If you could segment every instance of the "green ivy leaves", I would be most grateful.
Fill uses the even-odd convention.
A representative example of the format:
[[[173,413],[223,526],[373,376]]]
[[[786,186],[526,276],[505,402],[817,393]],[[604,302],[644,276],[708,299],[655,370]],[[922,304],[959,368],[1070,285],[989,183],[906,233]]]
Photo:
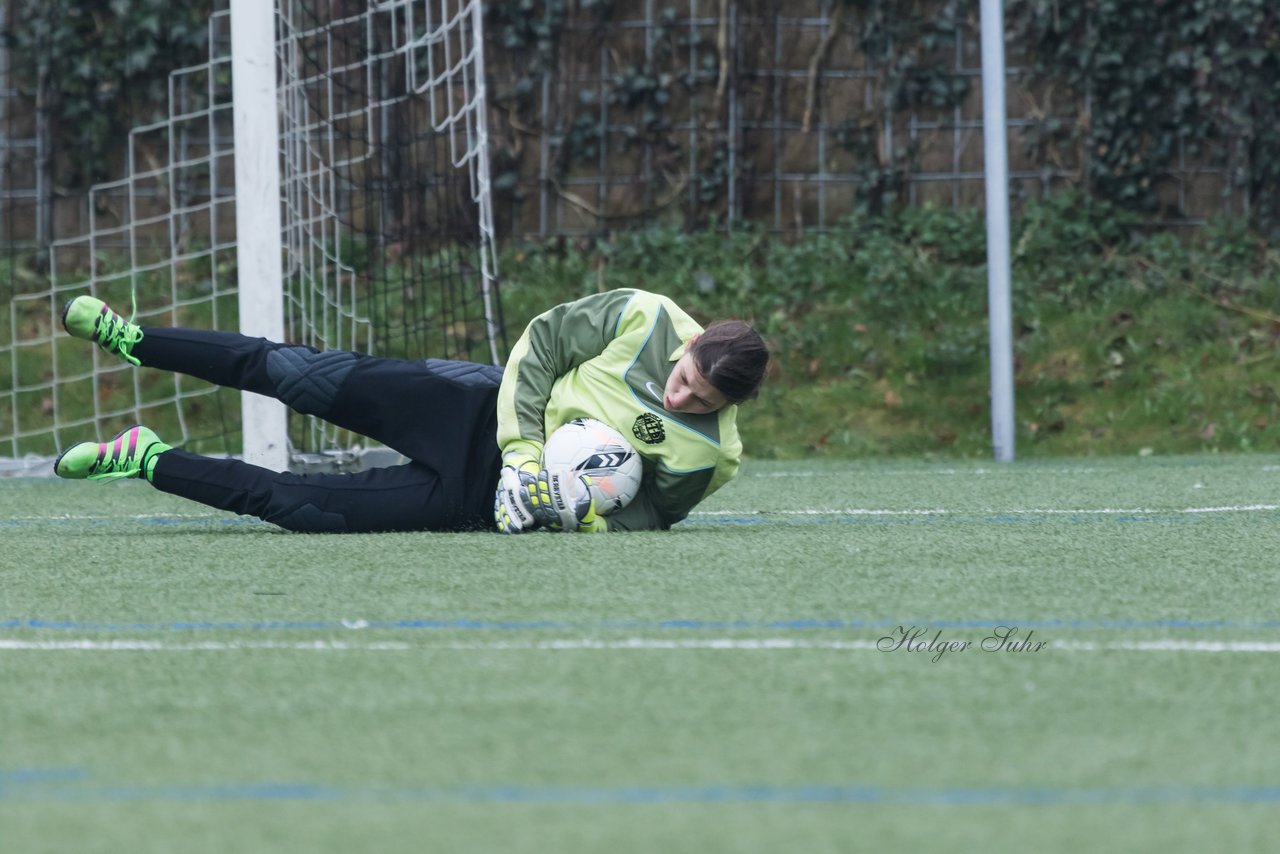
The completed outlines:
[[[162,0],[111,0],[107,3],[85,3],[80,0],[18,0],[11,14],[14,25],[4,35],[10,58],[12,82],[21,95],[30,98],[49,126],[50,138],[66,161],[58,180],[62,184],[85,185],[108,176],[108,162],[132,127],[162,116],[167,111],[169,73],[178,68],[204,60],[212,0],[176,4]]]
[[[1070,89],[1069,102],[1079,106],[1079,121],[1032,129],[1031,139],[1038,158],[1070,159],[1072,149],[1082,152],[1082,180],[1093,194],[1135,210],[1175,217],[1186,215],[1158,193],[1162,178],[1171,169],[1197,165],[1225,171],[1231,191],[1245,196],[1256,225],[1274,231],[1280,224],[1280,8],[1268,0],[1167,0],[1145,3],[1099,0],[1083,3],[1054,0],[1008,0],[1008,42],[1026,53],[1035,82],[1042,88]]]

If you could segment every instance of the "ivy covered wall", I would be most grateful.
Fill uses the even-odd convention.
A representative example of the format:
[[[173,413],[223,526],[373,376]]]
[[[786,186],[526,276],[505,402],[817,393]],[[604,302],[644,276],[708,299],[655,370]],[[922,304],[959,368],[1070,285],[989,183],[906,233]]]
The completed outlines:
[[[750,220],[777,231],[825,228],[853,209],[874,213],[897,204],[980,205],[983,195],[977,3],[954,0],[602,0],[515,0],[486,6],[493,168],[502,236],[588,233],[657,221],[690,227]],[[1196,223],[1224,214],[1247,217],[1264,230],[1276,231],[1280,216],[1280,7],[1270,0],[1006,0],[1011,165],[1015,200],[1074,187],[1163,223]],[[4,40],[9,88],[1,116],[7,141],[37,139],[45,152],[25,166],[15,150],[6,152],[3,199],[11,205],[19,184],[50,213],[46,199],[78,199],[92,182],[117,175],[126,132],[164,105],[169,70],[203,59],[212,0],[175,4],[161,0],[16,0]],[[33,240],[32,217],[4,216],[9,239]],[[361,0],[324,0],[337,13]],[[44,238],[75,226],[49,221]]]
[[[0,113],[4,152],[0,196],[6,203],[3,239],[44,244],[76,227],[75,219],[54,220],[59,207],[70,210],[94,183],[121,177],[126,138],[131,128],[164,118],[167,109],[171,71],[205,61],[208,54],[209,19],[215,0],[195,0],[179,4],[150,0],[16,0],[3,6],[3,75],[5,82]]]
[[[958,207],[982,204],[982,156],[978,3],[955,0],[805,0],[784,4],[747,0],[650,4],[620,0],[525,0],[490,6],[491,82],[498,137],[494,152],[500,186],[508,195],[511,231],[543,234],[608,227],[642,218],[687,222],[757,220],[777,230],[824,227],[852,207],[875,213],[889,204],[936,203]],[[1194,224],[1222,215],[1245,217],[1272,231],[1280,216],[1280,6],[1269,0],[1078,0],[1006,0],[1012,188],[1015,200],[1075,187],[1164,224]]]

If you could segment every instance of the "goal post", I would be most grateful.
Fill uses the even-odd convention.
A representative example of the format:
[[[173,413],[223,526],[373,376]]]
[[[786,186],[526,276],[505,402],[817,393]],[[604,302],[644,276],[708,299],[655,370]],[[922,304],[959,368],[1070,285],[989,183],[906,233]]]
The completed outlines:
[[[235,165],[235,176],[239,327],[242,334],[277,341],[284,341],[284,297],[282,268],[279,133],[274,8],[261,0],[231,0],[231,56]],[[249,392],[241,392],[243,458],[247,462],[281,471],[289,467],[287,411],[281,402]]]
[[[983,93],[984,163],[988,275],[988,315],[992,441],[994,459],[1000,462],[1012,462],[1015,457],[1016,431],[1015,425],[1008,170],[1003,0],[981,0],[980,13]]]

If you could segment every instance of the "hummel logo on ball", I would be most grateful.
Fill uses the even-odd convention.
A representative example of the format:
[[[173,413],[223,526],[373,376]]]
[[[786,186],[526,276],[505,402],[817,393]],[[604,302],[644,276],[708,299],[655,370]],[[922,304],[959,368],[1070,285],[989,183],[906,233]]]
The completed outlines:
[[[608,469],[620,467],[626,460],[628,455],[624,453],[603,452],[590,455],[573,469],[589,471],[599,469]]]
[[[661,418],[648,413],[644,413],[637,417],[633,425],[632,431],[634,436],[645,443],[651,445],[660,443],[665,440],[665,429]]]

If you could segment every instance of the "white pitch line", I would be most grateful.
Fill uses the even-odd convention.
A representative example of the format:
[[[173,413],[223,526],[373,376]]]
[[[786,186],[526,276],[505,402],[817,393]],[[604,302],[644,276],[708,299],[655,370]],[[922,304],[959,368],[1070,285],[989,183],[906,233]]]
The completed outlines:
[[[859,516],[915,516],[950,515],[956,511],[941,509],[898,510],[860,508],[847,508],[843,509],[772,510],[736,511],[729,510],[695,511],[689,515],[696,516],[740,516],[763,515],[801,516],[825,516],[836,515]]]
[[[1280,509],[1280,505],[1272,504],[1254,504],[1252,505],[1247,505],[1220,507],[1209,507],[1189,508],[1181,512],[1190,513],[1242,512],[1267,511],[1272,511]]]
[[[158,652],[272,650],[331,651],[367,650],[382,651],[401,651],[413,649],[411,644],[400,642],[355,643],[322,641],[281,642],[277,641],[212,641],[181,643],[141,640],[109,640],[101,641],[85,639],[46,641],[33,641],[17,639],[0,639],[0,651],[154,651]]]
[[[895,475],[953,476],[1003,474],[1011,474],[1011,469],[974,468],[970,469],[962,468],[916,469],[875,469],[876,474]],[[776,472],[748,472],[745,477],[762,479],[773,478],[809,478],[818,477],[847,478],[851,472],[859,472],[865,469],[852,468],[845,470],[807,470]],[[1060,474],[1092,474],[1101,470],[1097,468],[1081,467],[1056,469],[1040,469],[1035,473]]]
[[[280,642],[276,641],[217,641],[174,643],[144,640],[29,640],[0,638],[0,651],[175,652],[223,652],[271,650],[329,652],[336,651],[625,651],[648,650],[778,651],[793,650],[883,651],[880,640],[859,639],[831,640],[780,638],[745,639],[741,638],[666,639],[634,638],[611,640],[576,638],[533,641],[453,642],[420,644],[401,642],[354,643],[327,641]],[[1196,652],[1219,653],[1280,653],[1280,642],[1262,641],[1219,641],[1158,639],[1142,641],[1048,641],[1047,649],[1070,652]],[[970,652],[979,648],[971,644]]]
[[[1050,648],[1067,651],[1126,651],[1149,652],[1274,653],[1280,652],[1280,642],[1252,641],[1189,641],[1165,639],[1148,641],[1126,641],[1101,643],[1077,641],[1051,641]]]
[[[760,515],[793,516],[857,516],[874,517],[897,516],[943,516],[980,514],[1028,516],[1045,515],[1132,515],[1136,516],[1266,512],[1280,511],[1280,504],[1250,504],[1244,505],[1174,508],[1045,508],[1011,509],[979,508],[971,510],[961,510],[937,508],[913,509],[835,508],[786,510],[724,510],[694,511],[690,516],[723,516],[727,517]]]
[[[416,645],[402,642],[358,643],[322,641],[298,642],[243,641],[215,641],[176,643],[145,640],[42,640],[0,639],[0,651],[151,651],[158,652],[276,650],[322,651],[393,651],[422,650],[473,651],[660,650],[696,649],[723,650],[774,650],[799,649],[867,650],[876,648],[876,641],[809,641],[781,638],[751,639],[712,638],[708,639],[654,639],[632,638],[623,640],[559,639],[540,641],[448,642]]]
[[[1252,504],[1250,505],[1234,505],[1210,507],[1191,507],[1179,509],[1138,508],[1061,509],[1032,509],[1003,511],[1010,514],[1021,515],[1051,514],[1136,515],[1192,514],[1227,513],[1269,512],[1280,510],[1280,504]]]
[[[177,519],[228,519],[234,517],[225,513],[164,513],[162,514],[56,514],[33,516],[20,516],[6,517],[5,521],[11,522],[86,521],[143,521]]]
[[[740,639],[736,638],[670,639],[630,638],[617,640],[575,639],[559,639],[523,642],[462,642],[445,644],[440,647],[452,650],[549,650],[553,651],[578,650],[743,650],[749,651],[807,649],[830,650],[875,650],[877,642],[870,640],[804,640],[785,638]]]
[[[1269,512],[1280,510],[1280,503],[1177,508],[1015,508],[1011,509],[981,508],[962,510],[938,508],[903,509],[859,508],[717,510],[694,511],[690,516],[720,516],[725,517],[763,515],[790,516],[855,516],[878,517],[943,516],[965,514],[1020,515],[1150,515]],[[34,516],[7,517],[9,522],[71,521],[133,521],[211,519],[233,519],[229,514],[194,514],[128,514],[112,515],[102,514]]]
[[[1249,504],[1238,505],[1176,508],[1016,508],[1012,509],[980,508],[965,510],[938,508],[904,509],[859,508],[717,510],[693,511],[691,517],[738,517],[761,516],[802,517],[844,516],[873,518],[880,517],[923,517],[983,514],[1023,516],[1052,515],[1132,515],[1136,516],[1266,512],[1280,511],[1280,504]],[[45,516],[9,516],[4,522],[129,521],[235,519],[233,515],[218,513],[193,513],[187,514],[65,514]]]

